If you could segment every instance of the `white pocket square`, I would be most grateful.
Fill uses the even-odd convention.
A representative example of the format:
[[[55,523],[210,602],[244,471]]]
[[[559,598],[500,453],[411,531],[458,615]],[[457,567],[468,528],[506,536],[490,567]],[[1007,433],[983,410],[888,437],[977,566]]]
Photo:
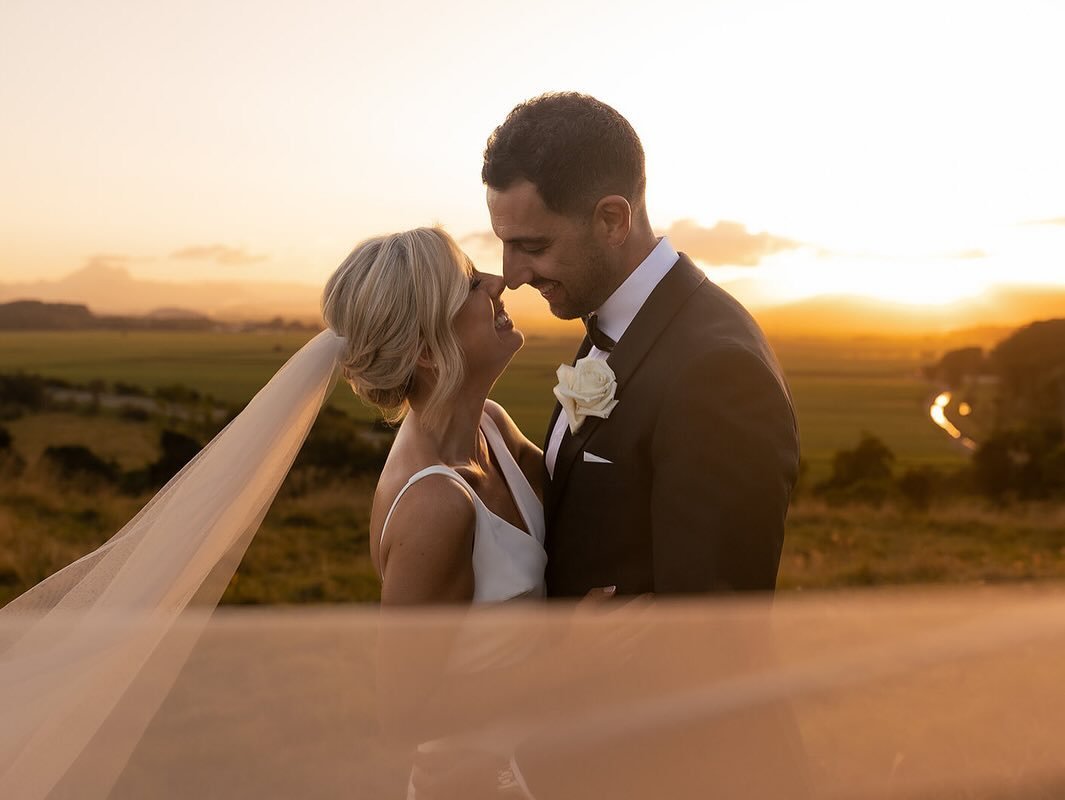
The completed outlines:
[[[614,463],[609,460],[586,451],[583,451],[583,461],[587,463],[596,463],[609,464]]]

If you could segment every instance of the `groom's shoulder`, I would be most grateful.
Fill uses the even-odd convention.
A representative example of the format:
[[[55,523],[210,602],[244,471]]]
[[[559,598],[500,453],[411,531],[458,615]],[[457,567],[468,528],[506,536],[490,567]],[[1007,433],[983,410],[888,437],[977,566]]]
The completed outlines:
[[[746,350],[775,366],[776,359],[763,331],[749,310],[727,291],[707,278],[701,282],[678,311],[670,327],[674,342],[682,342],[683,350],[693,355],[698,353],[722,350]]]

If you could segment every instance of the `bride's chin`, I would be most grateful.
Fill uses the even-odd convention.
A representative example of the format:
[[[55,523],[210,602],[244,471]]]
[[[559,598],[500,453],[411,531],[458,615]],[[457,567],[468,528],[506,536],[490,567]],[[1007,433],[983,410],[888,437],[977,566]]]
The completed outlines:
[[[510,327],[503,330],[498,329],[495,331],[498,339],[503,343],[511,347],[515,350],[519,349],[525,344],[525,336],[521,331],[514,327]]]

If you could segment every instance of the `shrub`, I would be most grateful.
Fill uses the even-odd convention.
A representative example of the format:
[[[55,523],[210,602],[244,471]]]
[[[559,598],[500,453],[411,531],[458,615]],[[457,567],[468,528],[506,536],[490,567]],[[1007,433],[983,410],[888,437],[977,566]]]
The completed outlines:
[[[146,410],[137,406],[127,405],[123,405],[118,410],[118,415],[120,419],[135,422],[145,422],[151,419],[151,414]]]
[[[120,396],[137,397],[146,397],[150,395],[145,389],[139,386],[118,381],[113,384],[113,393]]]
[[[369,426],[358,423],[341,410],[327,406],[323,409],[295,461],[294,468],[315,467],[340,475],[350,475],[366,472],[378,472],[383,466],[388,454],[389,440]]]
[[[25,466],[24,459],[13,449],[13,438],[7,429],[0,425],[0,477],[13,477],[22,473]]]
[[[0,375],[0,408],[9,411],[31,411],[44,409],[47,404],[47,398],[44,381],[38,376],[19,374]]]
[[[839,451],[834,456],[831,477],[814,486],[814,494],[825,498],[828,502],[837,504],[853,502],[875,505],[882,503],[896,491],[892,481],[892,467],[895,457],[891,450],[878,438],[868,433],[864,433],[855,449]]]
[[[942,475],[936,470],[930,467],[919,467],[906,470],[898,479],[896,484],[900,494],[906,504],[913,509],[924,511],[930,507],[942,481]]]
[[[161,455],[157,460],[143,469],[131,471],[123,475],[122,486],[123,490],[130,493],[137,493],[162,487],[182,469],[202,448],[201,443],[191,437],[174,430],[164,429],[160,436]]]
[[[63,481],[81,481],[114,483],[120,478],[120,470],[113,461],[105,461],[83,445],[59,445],[47,447],[42,455],[42,462]]]
[[[153,392],[159,400],[169,403],[181,405],[194,404],[202,398],[199,392],[181,384],[173,384],[159,387]]]

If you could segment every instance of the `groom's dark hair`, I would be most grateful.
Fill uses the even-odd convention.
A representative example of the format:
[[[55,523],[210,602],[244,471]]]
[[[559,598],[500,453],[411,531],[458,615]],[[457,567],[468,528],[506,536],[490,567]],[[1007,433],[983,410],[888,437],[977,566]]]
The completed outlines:
[[[482,181],[493,189],[504,190],[518,180],[526,179],[535,185],[546,206],[554,212],[569,215],[589,214],[602,197],[615,194],[625,197],[632,206],[642,206],[646,182],[644,152],[638,136],[627,120],[613,108],[591,96],[573,92],[544,94],[517,105],[490,136],[484,154]]]

